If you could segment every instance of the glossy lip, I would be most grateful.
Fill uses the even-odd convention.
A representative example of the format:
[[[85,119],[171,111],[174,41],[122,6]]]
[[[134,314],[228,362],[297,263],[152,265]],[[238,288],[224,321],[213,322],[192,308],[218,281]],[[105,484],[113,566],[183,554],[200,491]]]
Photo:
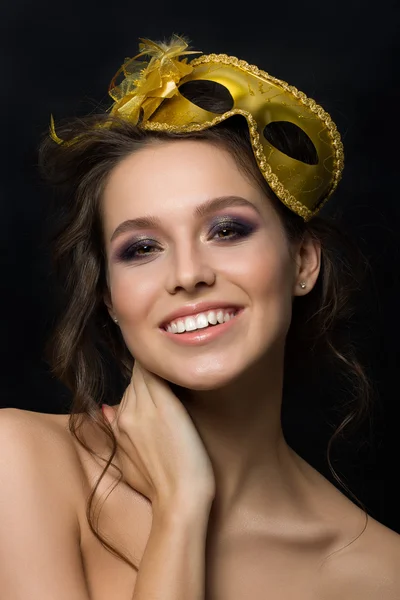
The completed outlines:
[[[184,318],[188,316],[194,317],[201,313],[210,311],[216,309],[227,309],[231,308],[235,310],[239,310],[243,308],[243,306],[234,303],[213,301],[215,302],[207,302],[193,303],[182,307],[171,313],[167,316],[159,326],[161,329],[165,330],[165,327],[173,321],[180,318]]]
[[[244,308],[240,308],[234,317],[225,323],[212,326],[208,328],[196,330],[191,332],[187,332],[179,334],[170,333],[164,329],[160,329],[162,333],[178,344],[192,346],[203,345],[213,340],[218,336],[221,335],[232,327],[236,323],[237,323],[240,317],[243,313],[245,309]]]

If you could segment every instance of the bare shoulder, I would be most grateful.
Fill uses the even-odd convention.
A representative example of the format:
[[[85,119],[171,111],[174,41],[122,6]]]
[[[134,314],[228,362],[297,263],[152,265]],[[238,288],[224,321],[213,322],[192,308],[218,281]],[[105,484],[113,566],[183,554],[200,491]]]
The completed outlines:
[[[370,517],[369,530],[365,540],[365,552],[369,558],[371,571],[374,575],[377,588],[381,593],[379,597],[383,600],[387,597],[389,599],[400,599],[400,535],[394,531]]]
[[[144,514],[151,517],[151,504],[118,478],[118,469],[110,469],[103,475],[104,467],[110,455],[109,441],[102,431],[87,419],[82,421],[79,430],[79,442],[69,429],[69,414],[49,414],[11,408],[0,409],[0,440],[7,445],[8,454],[18,453],[20,447],[25,449],[25,456],[30,455],[35,464],[39,464],[43,472],[47,473],[48,485],[57,489],[68,502],[78,526],[81,542],[87,532],[87,500],[93,488],[93,484],[97,482],[97,495],[100,497],[118,484],[114,492],[107,500],[102,510],[105,520],[108,514],[118,514],[123,510],[126,519],[131,518],[135,521],[139,509],[142,521]],[[114,458],[112,464],[118,468],[118,459]],[[82,444],[82,440],[91,451],[90,453]]]
[[[53,415],[12,408],[0,409],[0,437],[2,446],[7,446],[7,451],[9,458],[18,454],[21,458],[22,452],[37,464],[39,464],[48,475],[49,483],[53,487],[60,484],[64,489],[65,497],[70,500],[72,510],[76,505],[76,500],[82,489],[82,483],[79,456],[71,440],[71,435],[68,429],[68,415]]]
[[[7,436],[7,430],[14,435],[18,431],[18,435],[32,437],[37,441],[41,440],[45,443],[51,443],[61,449],[72,449],[68,427],[68,419],[69,415],[49,414],[14,408],[5,408],[0,410],[0,427],[2,427],[2,435]]]
[[[81,520],[77,508],[84,498],[85,479],[68,425],[69,415],[51,415],[16,409],[1,409],[0,414],[0,506],[0,556],[0,575],[2,598],[80,599],[89,598],[91,580],[87,576],[81,544],[82,536]],[[90,595],[93,598],[105,598],[102,594]]]
[[[319,565],[318,590],[316,597],[320,600],[392,600],[400,600],[400,535],[368,514],[368,515],[322,475],[307,463],[300,461],[301,465],[314,482],[314,489],[319,489],[318,506],[329,507],[324,517],[335,532],[328,545],[323,551]]]
[[[321,600],[332,600],[339,597],[343,600],[359,598],[363,600],[400,600],[400,535],[368,515],[367,526],[358,538],[343,548],[339,548],[328,557],[321,568],[324,576],[324,592],[321,596]]]

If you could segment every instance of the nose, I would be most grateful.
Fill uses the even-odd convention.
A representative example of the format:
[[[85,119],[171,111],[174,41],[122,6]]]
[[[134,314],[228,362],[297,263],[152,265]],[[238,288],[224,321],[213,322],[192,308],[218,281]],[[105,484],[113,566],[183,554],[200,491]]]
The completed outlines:
[[[196,288],[203,285],[210,286],[214,284],[216,278],[215,271],[210,264],[210,262],[199,249],[191,246],[190,247],[182,248],[174,254],[171,263],[168,267],[167,286],[169,293],[174,294],[180,290],[184,290],[190,293],[196,290]]]

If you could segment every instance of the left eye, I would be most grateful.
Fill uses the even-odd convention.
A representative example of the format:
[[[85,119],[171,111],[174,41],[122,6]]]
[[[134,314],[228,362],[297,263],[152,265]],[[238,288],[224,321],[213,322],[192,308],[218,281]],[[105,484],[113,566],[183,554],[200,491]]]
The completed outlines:
[[[230,226],[224,225],[223,227],[219,226],[216,230],[215,235],[226,232],[233,232],[234,236],[239,235],[240,235],[240,231],[238,231],[238,228],[234,226]],[[225,239],[233,236],[224,235],[221,239]]]
[[[242,223],[238,223],[233,221],[227,221],[220,223],[212,230],[211,234],[217,235],[217,234],[225,232],[233,232],[233,235],[224,235],[221,239],[230,239],[239,237],[246,237],[250,235],[253,231],[253,227]]]

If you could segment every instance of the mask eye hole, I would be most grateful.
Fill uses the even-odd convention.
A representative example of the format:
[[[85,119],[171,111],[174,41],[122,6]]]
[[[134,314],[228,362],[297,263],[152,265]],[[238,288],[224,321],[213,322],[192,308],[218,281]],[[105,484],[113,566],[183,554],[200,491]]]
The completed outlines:
[[[263,130],[263,134],[269,143],[283,153],[292,158],[307,164],[314,165],[319,164],[317,151],[312,141],[306,133],[299,126],[287,121],[276,121],[268,124]]]
[[[179,91],[182,96],[197,106],[208,111],[219,114],[223,114],[233,108],[234,101],[228,89],[220,83],[207,80],[198,80],[194,81],[188,81],[179,86]]]

